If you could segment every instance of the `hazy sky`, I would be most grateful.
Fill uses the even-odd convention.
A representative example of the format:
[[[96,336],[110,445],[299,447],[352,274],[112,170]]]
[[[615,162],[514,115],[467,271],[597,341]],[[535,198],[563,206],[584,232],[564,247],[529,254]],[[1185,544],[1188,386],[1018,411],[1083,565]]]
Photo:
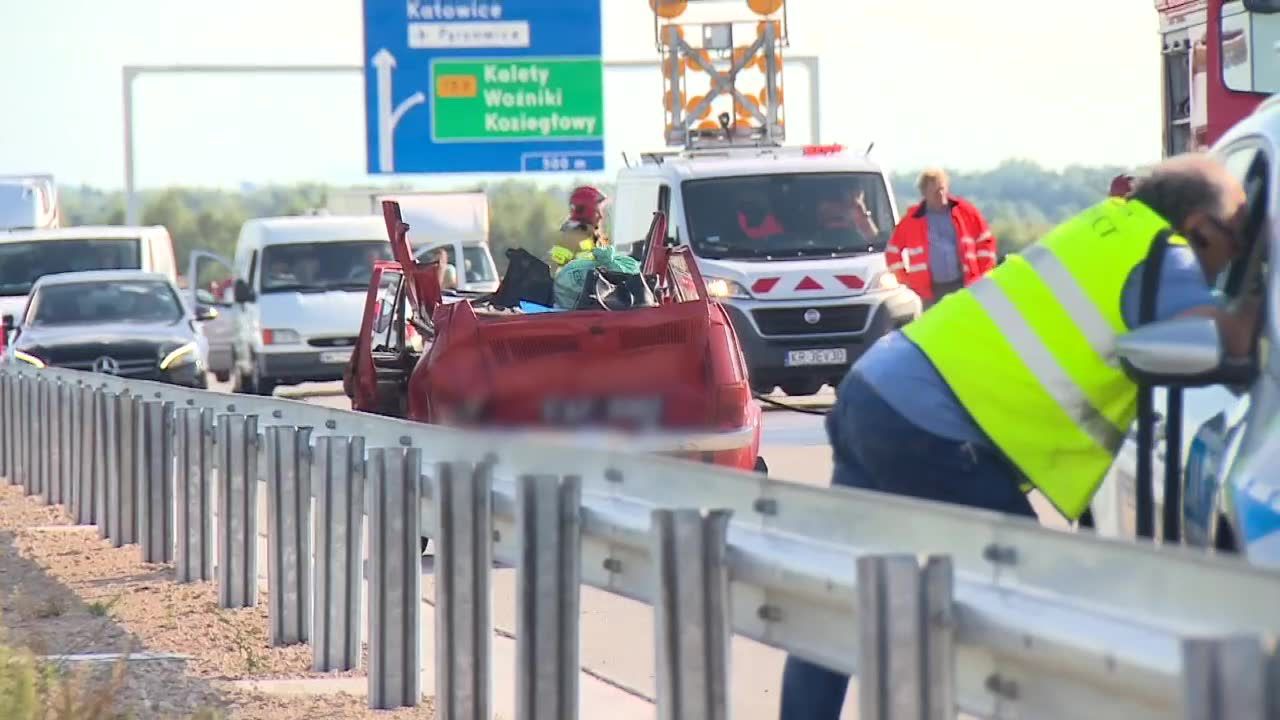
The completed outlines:
[[[820,56],[822,141],[862,146],[875,140],[874,155],[892,167],[912,168],[935,163],[960,168],[987,168],[1008,157],[1026,157],[1054,167],[1072,163],[1146,163],[1159,157],[1159,48],[1153,0],[789,0],[793,53]],[[361,2],[351,0],[0,0],[0,173],[52,171],[61,182],[116,187],[123,185],[123,128],[120,69],[123,64],[216,63],[359,64],[362,55]],[[348,73],[322,76],[147,76],[136,83],[137,181],[143,188],[174,183],[221,186],[278,181],[365,182],[363,77]],[[661,147],[661,85],[656,71],[611,71],[606,78],[607,149],[612,170],[621,163],[621,153]],[[646,0],[604,0],[605,59],[654,59],[651,15]],[[807,79],[797,65],[786,70],[789,142],[809,140]],[[414,176],[405,179],[425,187],[469,179]]]

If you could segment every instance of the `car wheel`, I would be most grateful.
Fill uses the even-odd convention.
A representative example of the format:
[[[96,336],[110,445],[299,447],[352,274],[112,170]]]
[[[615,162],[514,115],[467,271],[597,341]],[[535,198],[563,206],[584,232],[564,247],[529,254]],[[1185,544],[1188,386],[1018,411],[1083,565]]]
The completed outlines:
[[[263,377],[258,364],[255,359],[253,366],[252,392],[257,395],[264,396],[273,396],[277,383],[272,379]]]
[[[1217,552],[1224,553],[1237,553],[1239,549],[1230,524],[1225,518],[1219,516],[1217,520],[1217,527],[1214,540],[1214,547]]]
[[[768,465],[762,456],[757,456],[754,466],[754,471],[767,477],[769,473]]]

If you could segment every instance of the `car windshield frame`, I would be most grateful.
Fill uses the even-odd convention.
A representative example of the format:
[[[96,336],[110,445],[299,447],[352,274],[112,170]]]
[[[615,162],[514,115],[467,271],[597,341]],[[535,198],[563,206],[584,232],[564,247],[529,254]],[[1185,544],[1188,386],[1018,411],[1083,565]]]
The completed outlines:
[[[24,317],[24,325],[35,328],[109,324],[172,325],[182,321],[187,315],[187,308],[170,283],[161,280],[147,279],[111,279],[53,283],[36,287]],[[77,311],[75,318],[50,322],[48,317],[41,318],[40,312],[52,302],[63,303],[92,302],[94,293],[122,293],[132,289],[141,292],[155,293],[158,289],[171,303],[170,312],[148,316],[136,313],[119,313],[109,316]]]
[[[889,187],[882,173],[875,171],[819,171],[715,176],[685,180],[681,184],[681,197],[689,234],[689,242],[696,256],[707,259],[760,260],[797,260],[855,256],[884,251],[895,225]],[[878,232],[869,238],[851,222],[854,195],[860,191]],[[753,205],[760,219],[753,230],[766,235],[752,240],[741,223],[750,221],[744,211]],[[719,207],[722,214],[718,216],[707,209]],[[771,230],[755,230],[772,224]],[[833,223],[848,222],[843,228]]]
[[[365,292],[372,276],[373,264],[365,262],[368,250],[375,250],[378,255],[377,261],[393,261],[390,245],[386,239],[322,240],[265,245],[262,252],[258,282],[261,294],[293,292],[317,292],[338,291]],[[318,264],[312,269],[309,260],[315,260]]]
[[[136,270],[141,268],[142,252],[142,239],[138,237],[116,237],[38,238],[0,243],[0,297],[19,297],[28,295],[36,281],[45,275],[75,272],[106,270]],[[110,260],[96,263],[85,262],[92,255],[96,260]],[[107,248],[115,247],[114,257],[108,257]],[[26,262],[25,268],[17,263],[18,259]]]

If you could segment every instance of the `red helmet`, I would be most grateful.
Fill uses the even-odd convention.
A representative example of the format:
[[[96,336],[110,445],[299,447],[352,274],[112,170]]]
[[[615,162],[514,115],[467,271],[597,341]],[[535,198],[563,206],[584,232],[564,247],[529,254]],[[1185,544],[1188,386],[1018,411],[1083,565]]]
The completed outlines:
[[[603,208],[609,198],[598,189],[590,186],[582,186],[573,190],[569,198],[570,212],[562,223],[561,231],[577,228],[595,229],[603,222]]]
[[[1130,175],[1119,175],[1112,180],[1109,192],[1110,197],[1126,197],[1133,191],[1135,183],[1135,178]]]

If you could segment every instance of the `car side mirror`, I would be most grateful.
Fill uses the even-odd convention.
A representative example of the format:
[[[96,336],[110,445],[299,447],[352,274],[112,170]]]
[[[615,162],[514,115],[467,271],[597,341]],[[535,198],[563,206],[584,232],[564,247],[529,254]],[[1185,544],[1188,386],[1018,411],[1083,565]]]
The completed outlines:
[[[234,284],[234,299],[236,303],[247,303],[253,301],[253,294],[247,282],[241,279],[237,279]]]
[[[219,313],[217,309],[213,307],[201,305],[196,308],[194,319],[198,322],[205,322],[213,320],[219,317]]]
[[[1215,320],[1209,317],[1183,317],[1145,325],[1122,336],[1117,340],[1117,353],[1130,377],[1141,383],[1154,386],[1197,387],[1218,384],[1235,384],[1244,381],[1250,373],[1251,364],[1228,362],[1223,349],[1219,329]]]

